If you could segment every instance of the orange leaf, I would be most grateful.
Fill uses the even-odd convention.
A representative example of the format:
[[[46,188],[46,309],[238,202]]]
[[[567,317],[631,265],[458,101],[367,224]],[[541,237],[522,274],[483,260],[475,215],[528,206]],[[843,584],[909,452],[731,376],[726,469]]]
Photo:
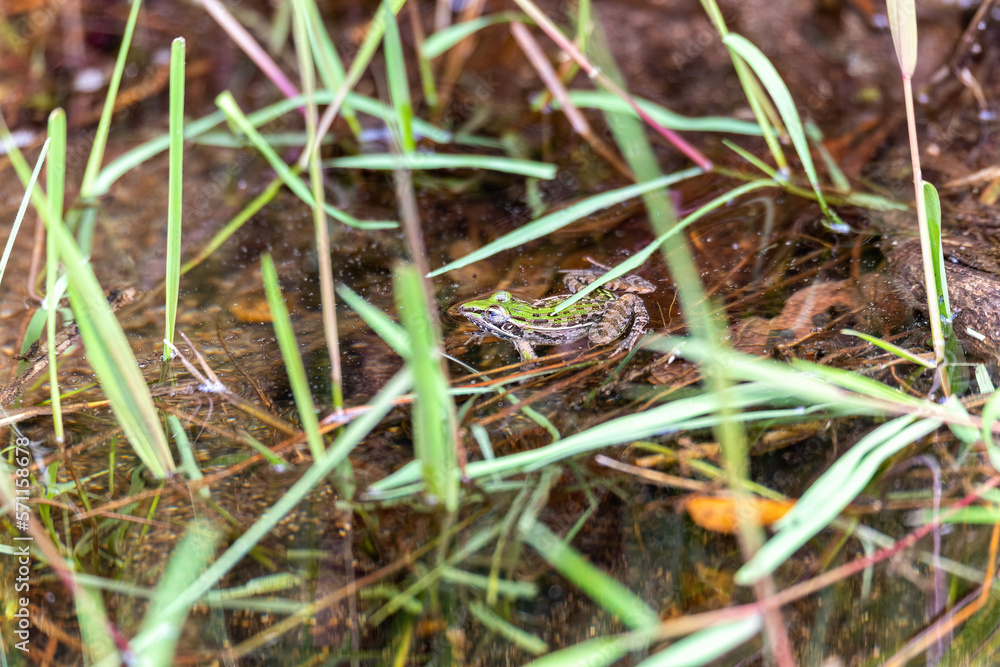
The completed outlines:
[[[693,521],[701,527],[714,532],[735,534],[741,521],[756,521],[765,526],[770,525],[779,519],[794,505],[794,501],[777,501],[755,497],[746,498],[739,507],[733,498],[701,495],[692,495],[687,499],[685,507]]]

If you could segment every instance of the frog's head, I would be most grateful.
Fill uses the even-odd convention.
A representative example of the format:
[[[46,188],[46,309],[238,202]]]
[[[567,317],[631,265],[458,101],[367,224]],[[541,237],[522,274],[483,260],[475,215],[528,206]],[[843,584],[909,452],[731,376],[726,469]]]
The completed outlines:
[[[490,335],[505,339],[515,339],[519,337],[523,326],[511,315],[511,306],[521,302],[508,291],[497,291],[486,298],[468,301],[459,305],[457,309],[458,313],[477,326],[482,335]]]

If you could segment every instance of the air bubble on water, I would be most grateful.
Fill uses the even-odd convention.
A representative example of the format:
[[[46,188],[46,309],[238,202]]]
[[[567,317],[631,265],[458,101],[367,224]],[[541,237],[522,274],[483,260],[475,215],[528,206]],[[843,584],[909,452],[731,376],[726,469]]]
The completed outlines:
[[[105,79],[104,75],[99,68],[93,67],[83,68],[74,78],[73,86],[76,91],[83,93],[91,93],[101,89],[105,83]]]

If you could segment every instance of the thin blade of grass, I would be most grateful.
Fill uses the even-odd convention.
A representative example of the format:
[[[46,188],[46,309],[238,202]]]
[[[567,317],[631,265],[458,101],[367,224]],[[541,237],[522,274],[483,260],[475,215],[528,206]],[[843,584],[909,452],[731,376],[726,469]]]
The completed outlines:
[[[314,461],[319,461],[322,457],[325,449],[308,380],[296,340],[287,308],[278,281],[277,271],[270,254],[264,254],[261,260],[261,271],[267,299],[272,316],[272,321],[284,364],[301,422]]]
[[[515,0],[516,4],[571,58],[584,70],[586,74],[613,93],[620,96],[630,103],[632,98],[612,80],[606,76],[588,60],[566,35],[555,25],[535,3],[530,0]],[[674,132],[659,125],[642,110],[636,107],[637,113],[657,132],[704,171],[711,171],[712,163],[695,148]]]
[[[482,602],[474,601],[469,604],[469,613],[480,622],[485,629],[502,637],[521,649],[533,655],[540,655],[548,651],[548,645],[541,639],[515,626],[510,622],[502,617]]]
[[[899,451],[939,428],[943,422],[935,419],[925,419],[914,422],[914,417],[904,416],[884,424],[861,439],[807,490],[792,509],[776,525],[780,531],[760,549],[735,575],[735,580],[742,585],[749,585],[772,573],[790,558],[798,548],[829,525],[869,483],[884,462]]]
[[[318,64],[317,70],[326,88],[332,91],[338,89],[344,82],[346,75],[342,61],[332,40],[330,32],[325,29],[324,23],[316,3],[311,1],[303,3],[307,14],[307,25],[309,42],[314,55],[314,59]],[[342,109],[341,114],[345,119],[355,136],[361,135],[362,129],[352,106],[347,102]]]
[[[85,655],[89,665],[121,665],[123,659],[110,632],[111,624],[100,593],[86,586],[76,585],[73,592],[73,598]]]
[[[857,206],[871,210],[884,211],[905,211],[908,210],[907,204],[877,195],[861,192],[851,192],[843,198],[844,204]]]
[[[761,136],[760,127],[755,123],[724,117],[708,116],[692,118],[681,115],[651,101],[636,97],[632,99],[640,109],[662,126],[672,130],[698,132],[725,133],[753,136]],[[578,108],[587,108],[639,117],[633,108],[624,99],[605,91],[572,90],[569,94],[569,98]],[[553,107],[558,108],[558,102],[553,102]]]
[[[731,377],[742,380],[758,382],[776,387],[795,387],[795,396],[800,400],[816,403],[850,403],[859,408],[865,406],[872,407],[869,399],[873,398],[897,404],[911,406],[922,405],[924,401],[872,379],[851,372],[793,359],[792,367],[773,361],[729,350],[721,352],[693,339],[678,340],[668,338],[652,342],[648,348],[679,354],[684,357],[700,362],[708,360],[710,355],[723,366]],[[857,396],[845,394],[843,390],[855,392]]]
[[[738,621],[717,624],[681,639],[639,663],[636,667],[696,667],[709,664],[759,634],[763,626],[763,616],[754,615]]]
[[[808,120],[805,125],[805,129],[807,136],[822,159],[834,189],[839,193],[848,193],[852,190],[849,180],[837,164],[835,159],[826,147],[823,135],[818,126],[813,121]]]
[[[313,145],[307,147],[300,159],[299,165],[303,166],[307,164],[313,152],[319,152],[319,139],[328,133],[342,105],[369,65],[383,37],[388,18],[383,13],[397,14],[406,0],[387,0],[380,6],[380,10],[370,25],[364,41],[358,50],[341,86],[334,92],[334,96],[319,122],[316,139]]]
[[[777,182],[781,182],[788,179],[783,179],[776,169],[773,168],[761,159],[745,149],[727,139],[723,139],[722,143],[727,147],[770,178]]]
[[[898,357],[906,360],[912,363],[931,369],[935,368],[936,364],[933,362],[911,353],[905,349],[871,335],[849,329],[843,329],[839,333],[859,338],[888,352]]]
[[[183,199],[183,159],[185,76],[185,42],[183,38],[175,38],[171,46],[169,97],[169,136],[167,238],[165,275],[165,306],[164,339],[173,344],[176,322],[180,278]],[[167,364],[171,357],[172,345],[163,345],[163,381],[167,372]]]
[[[600,637],[580,642],[563,649],[553,652],[527,663],[526,667],[603,667],[616,664],[630,652],[642,648],[620,636]]]
[[[949,300],[942,242],[942,213],[939,196],[933,184],[923,181],[924,200],[930,243],[931,257],[940,308],[943,332],[946,338],[952,337],[953,333],[951,322],[953,316]]]
[[[116,417],[135,452],[155,476],[161,478],[175,468],[162,426],[159,420],[149,391],[124,332],[111,309],[89,262],[60,220],[48,221],[49,242],[56,244],[69,276],[69,291],[71,304],[82,338],[88,361],[96,373]]]
[[[114,109],[114,105],[123,75],[127,57],[141,4],[141,0],[133,0],[126,23],[113,72],[109,80],[109,87],[86,166],[80,189],[80,198],[87,199],[94,196],[93,186],[99,172],[108,138]],[[85,252],[89,253],[89,246],[84,246]]]
[[[139,633],[129,642],[138,663],[152,667],[164,667],[174,664],[177,643],[180,638],[190,607],[176,606],[171,604],[177,591],[188,587],[205,568],[211,560],[223,534],[206,522],[195,522],[189,526],[184,536],[171,555],[164,572],[157,585],[155,594],[144,617]]]
[[[337,291],[343,300],[378,334],[380,338],[401,356],[407,358],[411,356],[411,345],[408,332],[379,309],[371,305],[345,285],[341,285]]]
[[[987,451],[988,457],[994,469],[1000,472],[1000,448],[994,440],[992,431],[994,425],[1000,417],[1000,392],[995,392],[989,399],[982,409],[982,437]]]
[[[216,97],[216,104],[225,114],[227,118],[247,136],[291,191],[310,207],[317,205],[308,187],[296,173],[282,161],[275,151],[263,139],[239,108],[231,94],[227,91]],[[385,221],[362,221],[330,205],[323,206],[327,213],[344,224],[362,229],[382,229],[395,228],[397,223]]]
[[[57,245],[51,242],[46,244],[46,299],[47,305],[46,331],[48,354],[48,372],[53,421],[53,430],[58,443],[64,443],[64,428],[59,384],[56,345],[57,310],[62,294],[58,287],[59,269],[59,254]],[[57,222],[61,225],[64,204],[66,152],[67,145],[66,134],[66,117],[63,109],[56,109],[49,116],[48,133],[53,153],[52,158],[47,165],[47,184],[48,220]]]
[[[476,461],[466,464],[465,475],[472,479],[493,475],[506,475],[534,471],[575,456],[603,448],[687,429],[690,422],[715,413],[720,405],[711,394],[704,394],[678,400],[643,412],[614,419],[546,446],[485,461]],[[750,383],[732,387],[729,404],[735,409],[745,409],[774,402],[788,401],[787,384],[779,388]],[[369,486],[369,493],[374,494],[399,486],[413,483],[419,480],[419,469],[408,465]]]
[[[228,222],[204,245],[200,248],[197,254],[180,268],[180,273],[183,275],[205,260],[217,249],[267,204],[271,202],[277,194],[283,184],[282,179],[275,178],[267,187]]]
[[[454,24],[438,30],[424,41],[421,50],[425,58],[432,59],[438,57],[476,32],[492,25],[516,21],[520,22],[531,23],[530,18],[524,14],[509,11],[484,16]]]
[[[242,50],[286,97],[296,97],[298,91],[277,64],[235,17],[217,0],[204,0],[201,4],[206,11]]]
[[[0,284],[1,284],[13,247],[27,208],[28,203],[32,198],[38,176],[45,161],[51,140],[51,136],[44,142],[38,158],[29,178],[16,216],[5,246],[3,254],[0,258]]]
[[[775,163],[782,172],[787,172],[788,166],[778,135],[783,132],[778,114],[760,87],[759,81],[753,76],[746,62],[731,52],[731,60],[745,96]],[[730,33],[722,12],[715,0],[702,0],[701,4],[718,34],[723,40]]]
[[[319,153],[314,153],[308,164],[312,197],[322,205],[312,207],[314,235],[320,280],[321,314],[329,364],[330,392],[333,409],[338,411],[343,409],[342,373],[331,256],[329,230],[325,209],[325,189]],[[314,31],[307,25],[311,18],[306,6],[313,3],[309,0],[297,0],[293,3],[294,35],[303,89],[307,97],[306,118],[308,141],[311,145],[316,129],[318,112],[315,100],[316,85],[315,69],[307,33]]]
[[[663,188],[704,173],[700,168],[691,168],[650,181],[599,194],[533,221],[463,257],[431,272],[428,277],[433,277],[489,257],[503,250],[513,248],[551,233],[588,215],[626,200],[660,188]]]
[[[323,162],[323,167],[348,169],[389,170],[403,169],[414,170],[449,169],[480,169],[508,173],[549,180],[556,176],[556,165],[526,160],[508,158],[499,156],[415,153],[407,155],[397,155],[388,153],[372,154],[334,158]]]
[[[586,594],[608,613],[620,619],[625,626],[634,629],[644,629],[652,627],[658,623],[659,617],[641,598],[620,583],[590,563],[577,551],[567,544],[542,523],[531,521],[529,525],[519,527],[521,538],[534,549],[563,576]]]
[[[407,359],[412,369],[417,397],[413,408],[414,448],[416,457],[421,463],[426,492],[432,504],[443,502],[448,512],[458,511],[459,483],[457,453],[458,444],[449,435],[457,431],[454,403],[448,391],[448,381],[444,374],[439,345],[440,335],[434,330],[435,319],[427,312],[429,307],[421,277],[413,265],[399,265],[394,272],[394,283],[396,302],[404,327],[409,335],[411,353]]]
[[[416,148],[412,124],[414,114],[402,44],[395,15],[391,10],[388,0],[383,0],[383,9],[381,15],[385,20],[384,25],[383,50],[390,97],[394,111],[394,119],[393,126],[398,134],[399,148],[403,154],[413,153]]]
[[[95,197],[103,196],[122,175],[168,148],[170,135],[165,134],[148,141],[128,151],[108,164],[100,173],[94,184],[93,193]],[[456,142],[462,137],[461,143],[497,147],[496,142],[487,139],[454,134],[415,117],[414,128],[416,135],[440,144]],[[308,101],[303,94],[273,104],[251,113],[246,118],[255,127],[259,127],[303,106]],[[392,119],[392,110],[380,101],[356,94],[348,94],[344,105],[388,123]],[[187,124],[185,130],[185,140],[196,140],[226,120],[226,115],[220,110]],[[318,90],[315,95],[316,104],[329,104],[336,94],[332,91]],[[246,142],[239,142],[232,139],[224,145],[231,146],[244,146]],[[278,134],[278,141],[271,145],[280,145],[284,135]],[[25,168],[22,180],[26,181],[29,170]],[[23,172],[15,161],[19,177]]]
[[[820,186],[817,173],[812,158],[802,122],[790,93],[777,71],[764,54],[746,38],[734,33],[729,33],[723,39],[723,43],[732,50],[750,66],[767,90],[780,114],[819,204],[827,218],[834,225],[843,227],[843,223],[829,207]]]

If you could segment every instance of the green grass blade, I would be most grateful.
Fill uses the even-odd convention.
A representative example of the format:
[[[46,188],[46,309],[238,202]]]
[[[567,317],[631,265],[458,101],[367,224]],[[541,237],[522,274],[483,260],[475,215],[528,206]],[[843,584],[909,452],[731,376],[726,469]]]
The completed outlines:
[[[342,62],[329,32],[326,30],[316,2],[309,1],[304,3],[307,16],[308,39],[316,61],[318,65],[317,70],[325,86],[331,91],[338,89],[344,82],[346,75]],[[353,108],[350,104],[345,104],[341,112],[355,136],[361,133],[362,129]]]
[[[983,408],[982,413],[982,437],[987,451],[988,457],[995,470],[1000,471],[1000,448],[994,440],[992,430],[994,425],[1000,417],[1000,392],[997,392],[992,395]]]
[[[111,186],[127,172],[168,148],[170,135],[164,134],[134,148],[109,163],[100,173],[93,186],[93,195],[97,197],[107,193]],[[308,101],[304,94],[275,103],[248,115],[247,119],[255,128],[273,121],[283,115],[301,108]],[[356,94],[348,93],[344,105],[388,123],[392,117],[392,110],[380,101]],[[226,120],[226,116],[221,110],[186,124],[185,139],[195,141]],[[440,144],[447,144],[458,140],[458,136],[420,119],[414,119],[414,131],[419,136]],[[462,143],[497,148],[496,142],[483,138],[474,138],[463,135]],[[315,93],[316,104],[329,104],[337,94],[332,91],[320,90]],[[246,146],[245,142],[230,139],[225,146]],[[22,171],[15,157],[15,166],[20,177]],[[28,169],[24,169],[23,180],[27,180]],[[8,151],[14,156],[20,155],[18,151]],[[285,134],[278,134],[280,140]],[[271,145],[281,145],[279,141]]]
[[[952,315],[948,293],[942,242],[942,213],[939,196],[935,187],[931,183],[924,181],[923,185],[925,209],[930,241],[931,256],[943,330],[946,338],[950,338],[952,334]]]
[[[844,225],[827,204],[819,183],[818,176],[811,155],[804,127],[792,97],[777,71],[764,54],[746,38],[734,33],[729,33],[723,39],[724,44],[746,62],[753,70],[767,90],[780,114],[818,201],[828,220],[837,225]]]
[[[166,266],[165,271],[165,322],[164,339],[172,344],[174,340],[179,292],[181,253],[183,197],[183,155],[185,76],[185,39],[176,37],[171,46],[169,101],[169,156]],[[171,359],[172,345],[163,345],[163,361],[167,363]]]
[[[182,275],[188,272],[207,258],[267,204],[271,202],[277,194],[284,182],[276,177],[261,193],[252,200],[206,243],[199,250],[196,256],[184,264],[179,270]]]
[[[86,663],[90,665],[121,665],[123,659],[110,632],[111,625],[100,592],[81,585],[75,585],[73,599],[76,610],[76,616],[80,625],[80,631]]]
[[[920,399],[872,379],[851,372],[798,360],[793,361],[791,367],[771,360],[729,350],[721,351],[692,339],[664,339],[650,343],[649,348],[675,353],[698,362],[706,362],[713,358],[735,379],[758,382],[778,388],[795,386],[795,397],[800,400],[816,403],[850,402],[857,407],[870,406],[870,398],[907,406],[916,406],[924,403]],[[844,393],[845,389],[859,395],[854,397]]]
[[[382,153],[334,158],[323,162],[323,167],[349,169],[390,170],[402,169],[415,170],[444,169],[481,169],[521,175],[528,177],[550,180],[556,176],[556,166],[540,162],[495,156],[480,155],[442,154],[415,153],[404,155]]]
[[[371,305],[343,284],[337,290],[342,299],[377,333],[382,340],[403,357],[411,357],[411,346],[408,332],[379,309]]]
[[[394,285],[397,308],[410,340],[411,352],[407,360],[412,369],[417,397],[413,408],[414,446],[416,458],[420,460],[426,492],[432,504],[443,503],[447,511],[454,512],[458,510],[459,484],[457,453],[458,444],[452,436],[458,431],[454,403],[448,391],[448,382],[442,362],[440,336],[435,327],[436,319],[428,312],[430,308],[422,278],[413,265],[399,265],[394,272]]]
[[[191,607],[175,606],[171,605],[177,591],[188,587],[205,568],[211,560],[223,534],[206,522],[194,522],[188,529],[178,545],[174,550],[158,583],[154,597],[145,615],[138,635],[129,642],[138,663],[152,667],[166,667],[174,663],[177,642],[182,635],[182,629]]]
[[[620,444],[632,442],[664,433],[688,429],[691,423],[714,414],[720,406],[714,395],[705,394],[682,399],[642,412],[621,417],[566,437],[550,445],[485,461],[474,461],[466,465],[465,475],[473,479],[485,476],[513,474],[537,470],[572,457]],[[754,383],[733,386],[729,400],[733,409],[744,409],[788,400],[787,384],[780,387],[769,387]],[[373,495],[400,486],[414,483],[419,480],[419,470],[412,466],[407,466],[369,486],[369,492]],[[861,406],[868,407],[868,402],[860,402]],[[704,423],[698,421],[698,427],[704,427]]]
[[[336,410],[343,410],[343,383],[332,266],[330,247],[329,225],[326,215],[325,189],[319,153],[315,152],[308,162],[311,193],[313,198],[319,205],[312,207],[314,235],[320,281],[320,296],[322,325],[329,363],[330,391],[332,407]],[[312,49],[309,45],[310,15],[305,6],[311,4],[311,0],[296,0],[293,4],[293,27],[303,91],[307,96],[306,114],[307,144],[311,146],[317,130],[318,112],[315,100],[316,80]]]
[[[175,468],[162,426],[158,419],[149,390],[141,373],[124,332],[111,309],[89,262],[61,222],[56,219],[49,224],[49,242],[56,244],[69,276],[69,290],[71,303],[83,341],[88,360],[96,373],[113,411],[132,447],[143,462],[156,477],[163,477]]]
[[[273,149],[263,139],[252,124],[239,108],[231,94],[227,91],[216,97],[216,104],[225,114],[228,119],[246,135],[283,181],[304,203],[311,207],[317,205],[308,187],[291,167],[285,164]],[[344,224],[363,229],[384,229],[396,227],[396,223],[385,221],[362,221],[330,205],[325,205],[328,214]]]
[[[43,145],[38,159],[34,168],[31,173],[19,208],[17,213],[0,262],[0,284],[1,284],[9,259],[15,241],[25,214],[28,203],[32,198],[39,173],[47,155],[51,138],[47,138]]]
[[[749,151],[727,139],[723,139],[722,143],[727,147],[770,178],[778,182],[782,182],[787,179],[783,179],[776,169],[772,167]]]
[[[328,131],[336,115],[354,87],[368,68],[375,53],[384,36],[385,27],[389,20],[383,13],[397,14],[404,4],[406,0],[386,0],[380,7],[380,11],[371,23],[364,41],[358,50],[341,86],[336,90],[333,97],[320,122],[317,140]],[[311,157],[312,152],[318,151],[318,145],[313,145],[304,152],[300,159],[300,166],[306,165]]]
[[[529,526],[519,526],[522,539],[536,550],[561,574],[590,597],[604,610],[620,619],[625,626],[634,629],[643,629],[652,627],[658,623],[659,617],[640,597],[590,563],[578,552],[562,540],[543,524],[532,519]]]
[[[48,370],[51,404],[53,412],[53,429],[57,442],[64,443],[64,428],[62,416],[60,391],[58,380],[58,367],[56,347],[57,309],[62,293],[57,287],[59,272],[59,256],[57,244],[46,243],[46,330],[48,354]],[[48,134],[51,142],[52,156],[47,165],[47,182],[48,210],[47,219],[61,225],[64,204],[66,152],[66,115],[62,109],[56,109],[49,115]]]
[[[649,100],[633,97],[638,107],[662,126],[672,130],[683,131],[740,134],[750,136],[759,136],[763,133],[756,123],[723,117],[708,116],[692,118],[678,114]],[[577,108],[595,109],[607,112],[624,114],[638,118],[634,109],[624,100],[610,92],[577,90],[569,92],[569,98]],[[557,101],[552,101],[553,108],[559,108]]]
[[[912,363],[931,369],[936,368],[936,364],[931,361],[919,356],[917,356],[900,347],[871,335],[849,329],[843,329],[840,333],[859,338],[888,352],[898,357],[906,360]]]
[[[662,188],[704,173],[700,168],[691,168],[650,181],[599,194],[588,198],[554,213],[542,217],[486,245],[462,258],[433,271],[428,276],[433,277],[484,259],[504,250],[513,248],[551,233],[588,215],[626,200]]]
[[[269,254],[265,254],[261,261],[261,269],[267,300],[272,316],[272,321],[299,415],[314,461],[320,460],[325,449],[308,380],[296,340],[286,305],[278,283],[278,277],[273,260]]]
[[[736,574],[735,580],[742,585],[749,585],[772,573],[806,542],[829,525],[839,514],[870,482],[885,461],[902,449],[939,428],[942,422],[935,419],[926,419],[915,422],[912,416],[904,416],[884,424],[861,439],[807,490],[788,514],[777,523],[779,532],[760,549]]]
[[[540,655],[548,651],[548,645],[541,639],[515,626],[495,612],[488,606],[480,602],[474,601],[469,604],[469,613],[483,625],[485,629],[502,637],[521,649],[533,655]]]
[[[437,31],[426,39],[421,48],[424,57],[430,59],[436,58],[455,46],[468,37],[482,29],[496,24],[517,21],[531,24],[529,16],[515,12],[501,12],[454,24]]]
[[[180,466],[190,481],[196,481],[202,479],[203,475],[199,466],[193,449],[185,431],[178,418],[173,414],[167,414],[166,422],[178,450],[181,462]],[[199,491],[204,498],[210,496],[208,487],[202,487]]]
[[[103,168],[93,183],[92,192],[94,197],[99,197],[107,194],[113,184],[126,173],[169,148],[170,136],[168,132],[135,147],[116,158]],[[221,123],[225,121],[225,116],[221,111],[217,111],[204,117],[187,124],[185,128],[185,139],[192,140],[210,131]],[[301,96],[297,101],[300,106],[303,102]]]
[[[839,193],[848,193],[852,190],[849,180],[837,164],[834,158],[824,143],[824,138],[822,132],[812,120],[806,122],[805,129],[807,136],[810,140],[823,161],[828,175],[835,191]]]
[[[599,637],[574,644],[568,647],[548,654],[530,662],[524,667],[604,667],[616,664],[630,652],[643,648],[619,636]]]
[[[763,616],[755,615],[738,621],[718,624],[695,633],[676,642],[639,663],[637,667],[696,667],[709,664],[720,658],[733,649],[750,640],[761,632],[763,624]]]
[[[405,154],[413,153],[416,148],[412,123],[414,114],[402,44],[395,15],[392,11],[388,0],[383,0],[383,8],[381,15],[385,20],[383,42],[386,72],[391,101],[395,113],[393,125],[397,132],[401,152]]]
[[[122,38],[112,75],[109,81],[109,87],[95,135],[80,189],[80,197],[86,199],[94,196],[93,186],[99,172],[108,138],[115,102],[123,75],[127,57],[141,4],[141,0],[133,0]],[[89,247],[84,251],[89,254]]]

